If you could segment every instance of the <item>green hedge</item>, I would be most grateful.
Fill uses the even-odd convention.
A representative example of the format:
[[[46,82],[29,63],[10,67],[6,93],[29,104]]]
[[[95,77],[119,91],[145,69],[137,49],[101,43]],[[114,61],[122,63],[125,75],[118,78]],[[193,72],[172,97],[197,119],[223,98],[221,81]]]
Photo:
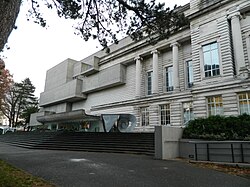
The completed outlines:
[[[200,118],[190,121],[187,127],[185,127],[183,134],[183,138],[196,139],[217,140],[250,140],[250,115],[249,115],[243,114],[245,115],[235,116],[226,117],[222,116],[212,116],[205,119],[204,118]]]

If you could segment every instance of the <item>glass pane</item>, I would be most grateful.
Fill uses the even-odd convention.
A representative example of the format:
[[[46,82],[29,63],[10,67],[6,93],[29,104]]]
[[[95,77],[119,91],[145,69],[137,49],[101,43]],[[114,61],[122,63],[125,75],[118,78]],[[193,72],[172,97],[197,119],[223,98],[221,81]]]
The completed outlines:
[[[210,45],[205,45],[207,46],[203,46],[203,52],[210,51]]]
[[[166,67],[166,84],[167,90],[168,92],[168,88],[173,86],[173,76],[172,67],[168,67],[167,69]]]
[[[194,82],[193,75],[193,66],[191,66],[190,69],[190,82]]]
[[[146,126],[149,125],[149,116],[148,107],[144,108],[141,108],[141,124],[142,126]]]
[[[168,76],[168,82],[169,80],[168,85],[169,87],[173,86],[172,73],[169,73]]]
[[[216,75],[220,75],[220,72],[219,67],[220,69],[219,62],[218,45],[217,43],[211,43],[213,44],[208,44],[210,45],[203,46],[203,51],[204,65],[205,77],[216,76]]]
[[[213,70],[212,72],[213,76],[215,76],[217,72],[217,70]]]
[[[205,52],[204,55],[204,66],[208,65],[208,68],[209,66],[211,70],[211,57],[210,52]]]
[[[216,97],[216,102],[222,102],[222,97]]]
[[[222,98],[221,96],[217,96],[215,97],[211,97],[207,98],[208,104],[208,111],[209,115],[222,115],[224,112]]]
[[[208,98],[208,103],[211,103],[213,100],[213,98]]]
[[[211,71],[207,72],[205,72],[205,77],[210,77],[211,75]]]
[[[161,112],[160,111],[161,115],[161,125],[165,125],[170,124],[170,106],[168,105],[162,105],[160,106]]]
[[[212,64],[219,64],[218,50],[215,50],[211,51],[212,60]]]
[[[147,90],[148,88],[147,94],[150,95],[152,94],[152,72],[148,72],[148,76],[147,85]]]
[[[193,83],[193,70],[192,61],[188,61],[187,64],[187,80],[189,85],[191,84],[189,83]],[[191,86],[187,86],[189,87]]]
[[[183,113],[184,125],[187,125],[190,120],[194,119],[192,104],[191,102],[187,103],[183,103]]]
[[[248,98],[246,96],[248,95],[245,94],[240,94],[240,99],[242,100]]]
[[[211,50],[216,49],[218,48],[218,44],[216,43],[212,43],[211,45],[210,43],[211,49]]]
[[[240,114],[242,114],[247,113],[245,114],[250,114],[250,99],[249,94],[250,96],[250,91],[249,93],[245,93],[239,94],[239,104]]]

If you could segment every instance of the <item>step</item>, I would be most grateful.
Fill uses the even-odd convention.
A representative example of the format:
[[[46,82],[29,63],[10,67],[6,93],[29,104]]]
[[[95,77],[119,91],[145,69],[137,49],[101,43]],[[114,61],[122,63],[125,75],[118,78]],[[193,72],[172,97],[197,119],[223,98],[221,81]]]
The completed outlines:
[[[109,152],[130,153],[141,154],[154,155],[154,133],[93,133],[71,132],[43,132],[41,133],[25,132],[23,133],[16,133],[0,136],[0,140],[4,142],[8,143],[12,145],[32,149],[40,149],[59,150],[82,151]]]

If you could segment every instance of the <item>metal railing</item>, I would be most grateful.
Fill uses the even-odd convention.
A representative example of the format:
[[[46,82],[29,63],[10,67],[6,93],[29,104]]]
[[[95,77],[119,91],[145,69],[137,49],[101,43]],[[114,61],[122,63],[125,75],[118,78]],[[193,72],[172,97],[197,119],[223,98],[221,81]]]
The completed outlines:
[[[216,161],[220,162],[245,163],[250,163],[250,142],[248,141],[193,141],[189,143],[195,144],[194,145],[194,160],[199,161]]]

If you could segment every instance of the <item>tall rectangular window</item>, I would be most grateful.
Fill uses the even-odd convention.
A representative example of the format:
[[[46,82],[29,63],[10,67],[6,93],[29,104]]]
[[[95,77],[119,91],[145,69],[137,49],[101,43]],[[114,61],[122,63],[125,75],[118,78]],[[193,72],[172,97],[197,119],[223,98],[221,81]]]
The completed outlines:
[[[160,117],[161,125],[166,125],[170,124],[170,104],[166,104],[164,105],[160,105]]]
[[[186,66],[187,76],[187,87],[190,88],[193,86],[193,65],[191,60],[190,60],[186,62]]]
[[[210,77],[220,75],[220,71],[219,58],[218,46],[217,42],[213,43],[210,44],[206,45],[205,44],[202,48],[204,61],[204,69],[205,77]]]
[[[250,115],[250,92],[245,92],[247,93],[242,93],[238,95],[239,100],[239,104],[240,114],[246,114]]]
[[[147,72],[147,95],[152,95],[152,70],[151,72]]]
[[[185,126],[187,125],[189,121],[194,119],[193,108],[193,103],[191,102],[186,102],[188,103],[183,103],[183,122]]]
[[[141,108],[141,126],[148,126],[149,124],[149,107],[145,107]]]
[[[171,66],[169,67],[167,67],[166,70],[166,90],[167,92],[172,91],[173,91],[173,67]]]
[[[208,114],[209,116],[218,115],[223,115],[224,112],[223,107],[222,97],[220,96],[212,96],[214,97],[209,97],[207,98],[208,110]]]

